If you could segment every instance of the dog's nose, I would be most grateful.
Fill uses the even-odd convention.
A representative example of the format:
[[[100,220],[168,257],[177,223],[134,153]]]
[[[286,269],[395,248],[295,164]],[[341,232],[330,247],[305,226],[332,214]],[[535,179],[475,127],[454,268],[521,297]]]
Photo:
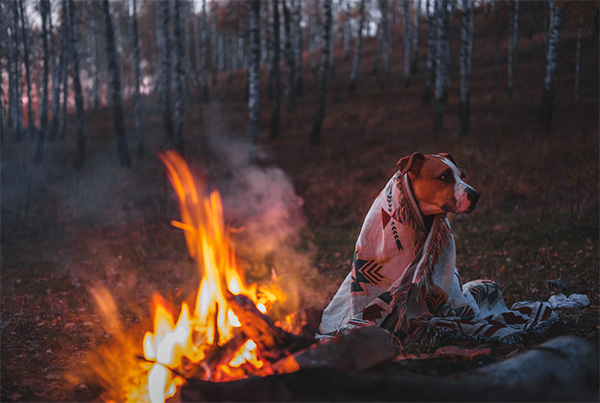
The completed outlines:
[[[473,190],[470,190],[467,194],[467,199],[471,202],[471,206],[474,206],[478,201],[480,197],[480,195],[477,191]]]

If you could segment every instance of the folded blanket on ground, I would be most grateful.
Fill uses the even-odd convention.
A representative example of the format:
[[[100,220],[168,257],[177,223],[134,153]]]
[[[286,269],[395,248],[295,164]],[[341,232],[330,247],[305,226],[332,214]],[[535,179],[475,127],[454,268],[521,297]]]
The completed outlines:
[[[425,222],[413,194],[409,177],[396,172],[378,196],[367,214],[356,245],[352,269],[324,312],[316,338],[326,338],[356,327],[376,325],[388,329],[400,337],[419,342],[444,332],[459,338],[470,338],[482,341],[517,342],[525,332],[542,332],[558,318],[547,302],[525,302],[514,304],[509,310],[505,305],[498,284],[489,280],[475,280],[462,285],[455,265],[456,249],[449,222],[445,214],[435,215],[431,224]]]

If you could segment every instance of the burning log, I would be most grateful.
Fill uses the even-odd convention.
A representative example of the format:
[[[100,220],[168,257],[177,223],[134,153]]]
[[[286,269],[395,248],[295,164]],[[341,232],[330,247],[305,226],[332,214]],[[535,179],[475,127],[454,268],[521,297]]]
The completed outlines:
[[[262,356],[271,361],[275,361],[284,356],[307,347],[315,341],[300,336],[289,333],[280,328],[268,317],[259,311],[254,304],[249,298],[242,294],[234,295],[230,293],[227,297],[229,305],[241,324],[241,328],[246,335],[258,345]]]

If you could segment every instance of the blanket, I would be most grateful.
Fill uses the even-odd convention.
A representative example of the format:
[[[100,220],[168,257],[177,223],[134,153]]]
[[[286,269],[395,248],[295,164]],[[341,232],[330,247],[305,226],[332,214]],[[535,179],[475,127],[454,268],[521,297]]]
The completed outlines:
[[[368,212],[356,244],[352,269],[325,310],[316,337],[320,340],[354,328],[373,325],[385,328],[402,338],[409,337],[417,342],[442,332],[458,338],[469,338],[481,341],[498,341],[502,343],[513,343],[520,340],[525,332],[544,332],[558,317],[546,302],[521,302],[507,308],[497,283],[489,280],[477,280],[462,284],[455,263],[456,249],[449,221],[444,213],[424,218],[413,195],[409,176],[397,172],[377,197]]]

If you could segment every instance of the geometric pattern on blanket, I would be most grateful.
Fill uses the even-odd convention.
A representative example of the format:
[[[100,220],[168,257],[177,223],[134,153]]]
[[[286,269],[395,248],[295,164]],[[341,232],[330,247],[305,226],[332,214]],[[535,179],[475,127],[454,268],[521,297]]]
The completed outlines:
[[[357,240],[352,269],[323,313],[321,324],[316,335],[318,339],[326,338],[356,327],[380,326],[403,338],[418,341],[435,334],[448,333],[460,338],[511,343],[518,341],[525,332],[544,332],[558,317],[547,302],[521,302],[507,308],[497,283],[489,280],[476,280],[462,285],[455,264],[456,248],[447,217],[441,214],[435,217],[431,227],[426,226],[414,197],[409,177],[397,172],[378,196],[368,212]]]

